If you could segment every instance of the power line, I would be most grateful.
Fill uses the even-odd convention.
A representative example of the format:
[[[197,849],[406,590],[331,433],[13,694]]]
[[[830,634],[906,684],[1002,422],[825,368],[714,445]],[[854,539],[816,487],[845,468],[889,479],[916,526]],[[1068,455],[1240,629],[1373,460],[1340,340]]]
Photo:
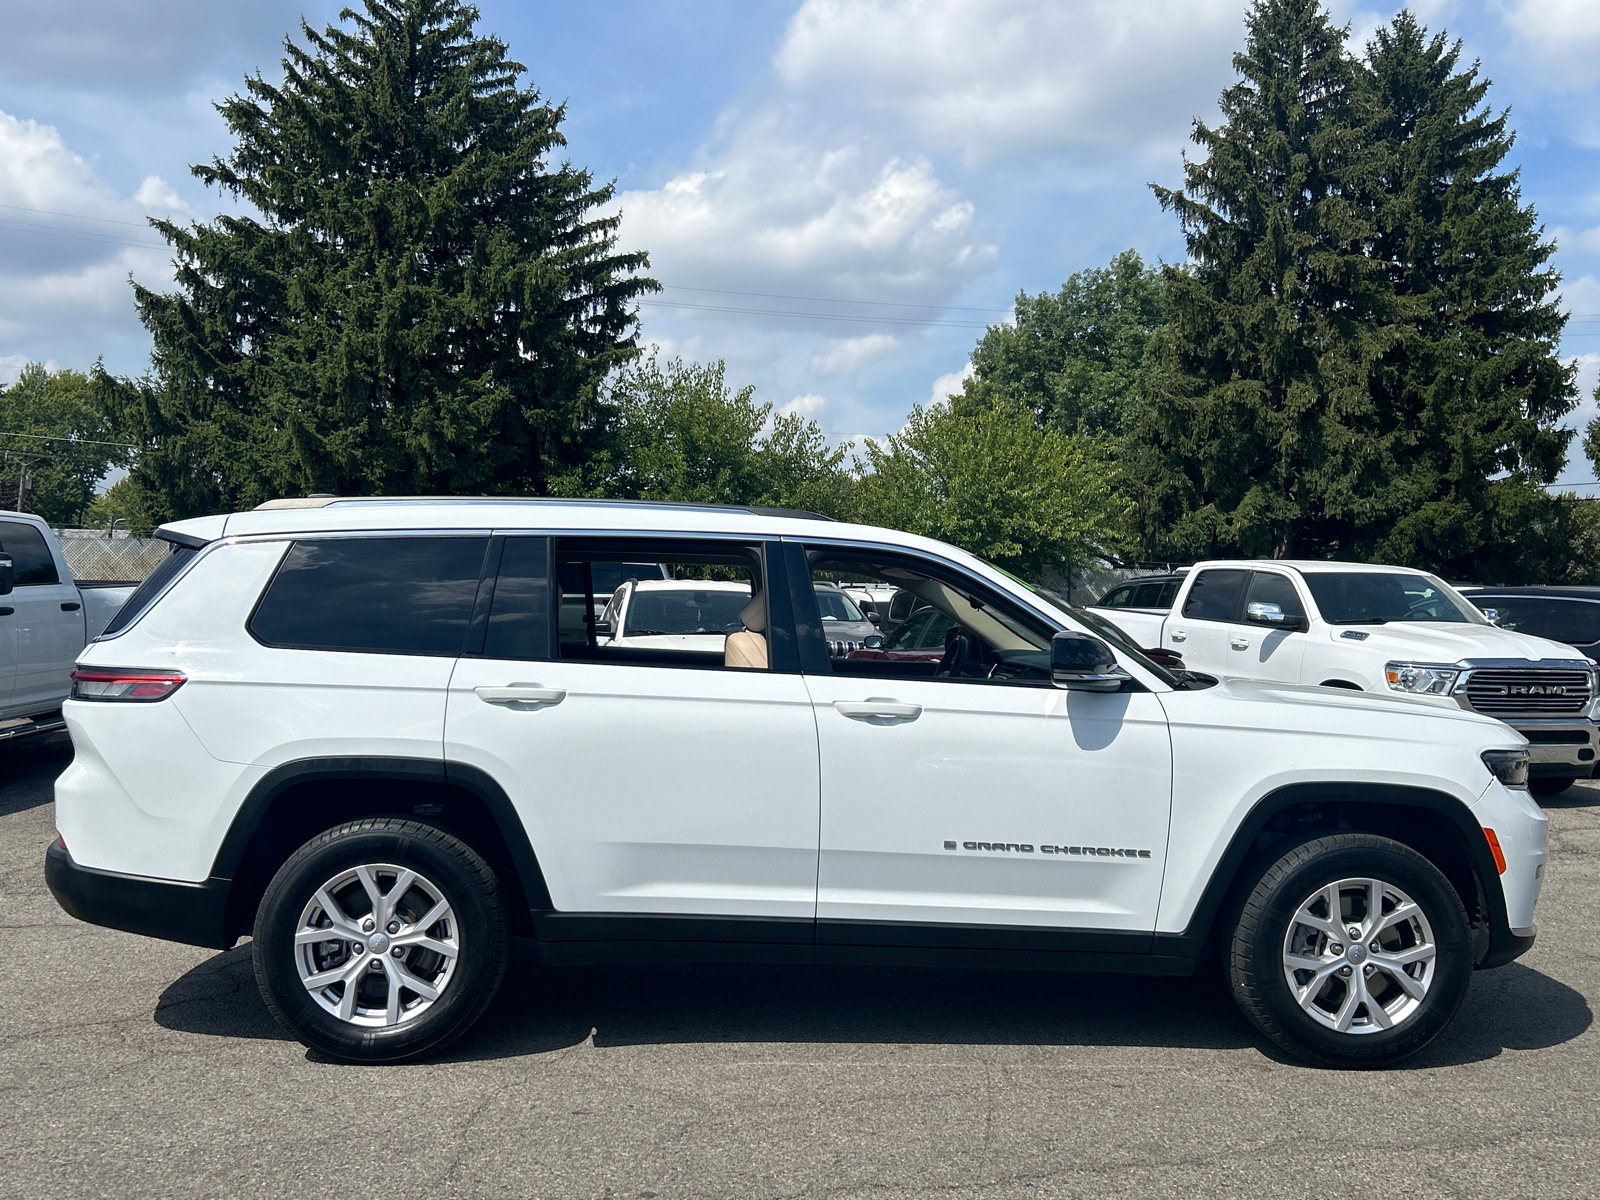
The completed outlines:
[[[19,432],[5,431],[0,431],[0,437],[16,437],[33,439],[37,440],[62,441],[74,444],[112,446],[129,449],[140,449],[137,445],[91,439],[32,434]]]
[[[940,327],[981,329],[988,328],[987,324],[978,322],[952,322],[929,319],[852,314],[810,313],[791,310],[765,309],[742,307],[703,305],[666,301],[652,301],[640,300],[642,306],[725,313],[808,319],[812,320],[876,324],[898,324],[922,327]]]
[[[21,221],[14,218],[0,217],[0,226],[11,227],[25,227],[31,232],[42,233],[46,235],[85,241],[96,244],[165,249],[167,244],[151,241],[119,238],[112,235],[64,230],[36,223]]]
[[[667,289],[716,294],[839,304],[865,305],[949,311],[1005,313],[1011,311],[1009,307],[1001,308],[975,307],[866,300],[853,300],[793,295],[692,287],[668,284],[663,286]]]
[[[66,217],[97,222],[132,226],[138,228],[148,228],[147,223],[118,220],[91,216],[84,214],[5,204],[0,204],[0,209],[28,212]]]

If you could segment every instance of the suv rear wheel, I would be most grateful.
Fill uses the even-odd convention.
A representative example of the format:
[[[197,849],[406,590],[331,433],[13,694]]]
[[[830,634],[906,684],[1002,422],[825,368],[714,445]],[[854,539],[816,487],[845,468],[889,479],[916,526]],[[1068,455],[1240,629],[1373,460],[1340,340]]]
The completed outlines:
[[[1369,834],[1339,834],[1304,843],[1287,852],[1264,873],[1242,907],[1231,940],[1228,968],[1232,990],[1242,1010],[1269,1039],[1296,1057],[1324,1067],[1385,1066],[1421,1049],[1449,1023],[1464,998],[1471,973],[1470,931],[1465,910],[1451,885],[1429,861],[1402,843]]]
[[[499,886],[491,869],[469,846],[441,830],[402,819],[366,819],[328,830],[297,850],[272,879],[258,909],[252,954],[262,995],[278,1020],[303,1043],[343,1060],[393,1063],[439,1050],[470,1028],[491,1001],[506,970],[510,938]]]

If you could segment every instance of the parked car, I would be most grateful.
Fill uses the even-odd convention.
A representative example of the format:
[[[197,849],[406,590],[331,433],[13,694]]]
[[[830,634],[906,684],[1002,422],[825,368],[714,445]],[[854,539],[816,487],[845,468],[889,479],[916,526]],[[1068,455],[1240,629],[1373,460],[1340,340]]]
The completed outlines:
[[[945,654],[947,633],[956,627],[956,621],[933,607],[925,605],[916,610],[878,645],[854,650],[849,656],[860,659],[877,659],[912,662],[939,662]]]
[[[77,753],[56,786],[56,840],[45,854],[48,885],[69,914],[136,933],[225,949],[246,933],[268,1008],[305,1044],[347,1061],[394,1061],[436,1051],[474,1024],[496,993],[517,933],[550,965],[623,959],[980,965],[1186,976],[1213,952],[1224,961],[1237,1001],[1265,1038],[1308,1061],[1335,1066],[1386,1063],[1419,1049],[1450,1023],[1474,969],[1499,966],[1529,949],[1547,855],[1547,817],[1526,795],[1527,745],[1504,724],[1464,709],[1284,683],[1178,677],[1117,635],[957,548],[917,536],[765,510],[528,501],[405,502],[320,499],[168,524],[180,566],[131,601],[115,627],[84,650],[65,712]],[[738,573],[753,589],[724,648],[628,647],[558,617],[595,560],[667,563],[673,574]],[[831,658],[819,607],[835,577],[892,580],[954,623],[939,662]]]
[[[1570,645],[1582,652],[1589,660],[1600,661],[1600,588],[1570,586],[1498,588],[1471,586],[1457,589],[1500,628]]]
[[[823,635],[834,654],[843,656],[869,644],[878,644],[881,640],[877,626],[867,617],[852,598],[836,583],[819,581],[813,585],[823,630]]]
[[[617,588],[602,617],[600,637],[614,647],[689,649],[722,652],[727,636],[743,629],[739,614],[752,597],[749,583],[722,581],[669,580],[628,580]]]
[[[1595,665],[1562,644],[1492,624],[1458,592],[1434,576],[1417,570],[1340,562],[1218,561],[1198,564],[1184,576],[1169,611],[1097,606],[1091,610],[1117,624],[1133,641],[1180,652],[1188,669],[1215,675],[1280,681],[1404,696],[1431,705],[1477,711],[1504,721],[1532,743],[1531,787],[1535,795],[1553,795],[1596,768]]]
[[[1152,613],[1165,613],[1171,608],[1186,571],[1142,577],[1113,587],[1094,603],[1092,607],[1130,609]]]
[[[64,728],[60,709],[69,692],[74,661],[88,640],[101,633],[133,591],[136,585],[75,580],[55,536],[44,519],[28,514],[0,510],[0,741]]]

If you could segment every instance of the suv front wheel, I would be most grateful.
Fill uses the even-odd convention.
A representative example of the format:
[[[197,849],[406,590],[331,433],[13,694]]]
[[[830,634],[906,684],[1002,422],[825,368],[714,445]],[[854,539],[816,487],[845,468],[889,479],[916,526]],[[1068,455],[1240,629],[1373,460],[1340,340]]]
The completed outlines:
[[[1231,987],[1242,1010],[1267,1037],[1294,1056],[1321,1066],[1365,1067],[1388,1065],[1423,1048],[1450,1022],[1465,996],[1471,972],[1470,930],[1465,910],[1453,887],[1430,861],[1401,843],[1373,835],[1352,833],[1323,837],[1292,848],[1266,871],[1245,901],[1233,931],[1228,962]]]
[[[295,852],[272,879],[259,906],[253,936],[254,967],[263,996],[277,1019],[303,1043],[343,1060],[393,1063],[437,1051],[469,1029],[491,1001],[506,970],[510,939],[498,882],[489,866],[466,844],[438,829],[398,818],[355,820],[321,834]]]

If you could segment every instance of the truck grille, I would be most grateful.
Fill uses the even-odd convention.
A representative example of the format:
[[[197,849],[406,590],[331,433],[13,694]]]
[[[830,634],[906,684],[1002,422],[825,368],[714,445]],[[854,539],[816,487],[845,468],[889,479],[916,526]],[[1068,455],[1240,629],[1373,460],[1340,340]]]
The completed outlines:
[[[1460,693],[1475,711],[1494,717],[1582,715],[1591,698],[1589,673],[1581,669],[1473,669]]]

